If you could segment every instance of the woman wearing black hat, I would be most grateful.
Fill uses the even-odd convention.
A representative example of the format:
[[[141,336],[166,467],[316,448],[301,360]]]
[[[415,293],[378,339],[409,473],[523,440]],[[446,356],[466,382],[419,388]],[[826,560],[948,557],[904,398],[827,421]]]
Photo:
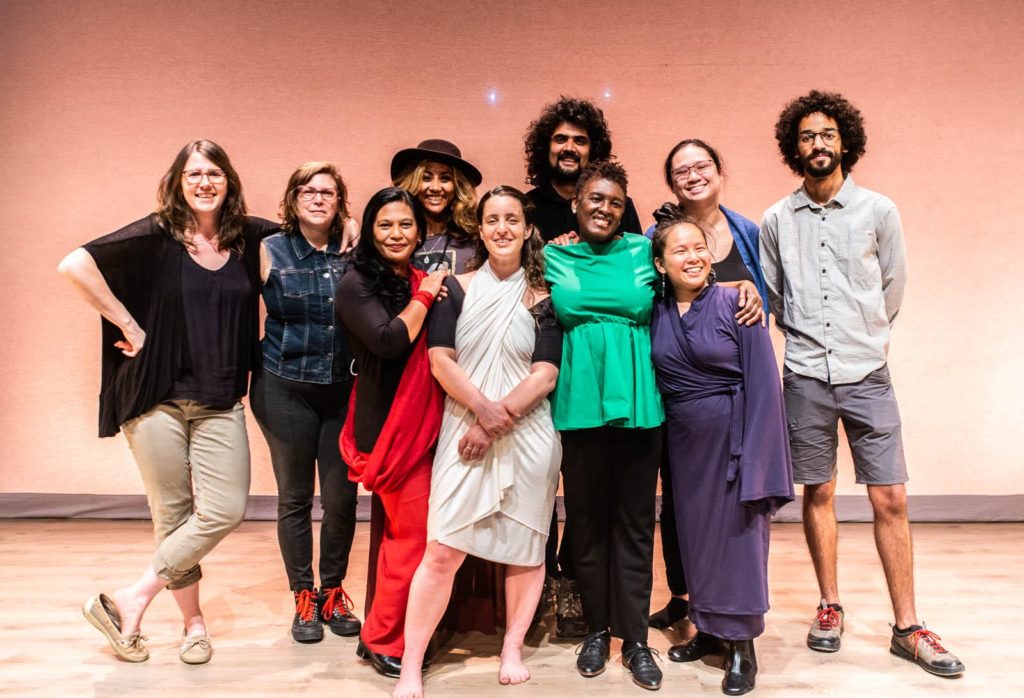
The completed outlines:
[[[418,199],[424,208],[427,224],[426,238],[416,251],[412,261],[413,266],[428,272],[442,269],[461,274],[475,253],[477,233],[475,214],[477,199],[475,188],[483,181],[479,170],[461,157],[461,150],[455,145],[442,139],[427,139],[417,146],[399,151],[391,162],[391,177],[395,186],[403,188]]]

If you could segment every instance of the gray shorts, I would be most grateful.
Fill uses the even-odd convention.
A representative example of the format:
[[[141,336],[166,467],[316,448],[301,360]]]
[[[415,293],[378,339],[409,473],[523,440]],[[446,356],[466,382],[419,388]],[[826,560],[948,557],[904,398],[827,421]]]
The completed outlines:
[[[836,473],[838,438],[838,421],[842,420],[853,458],[857,484],[888,485],[903,483],[908,480],[901,433],[901,420],[888,369],[885,365],[855,384],[833,385],[783,369],[784,395],[795,483],[809,485],[823,484],[832,480]]]

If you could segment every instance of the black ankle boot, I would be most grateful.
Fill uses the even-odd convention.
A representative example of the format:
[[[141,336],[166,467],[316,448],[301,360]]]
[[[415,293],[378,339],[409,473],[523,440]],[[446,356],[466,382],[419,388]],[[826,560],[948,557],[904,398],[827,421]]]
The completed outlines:
[[[722,683],[722,692],[727,695],[740,695],[750,692],[755,686],[755,678],[757,671],[757,663],[753,640],[740,640],[738,641],[725,641],[725,676]]]

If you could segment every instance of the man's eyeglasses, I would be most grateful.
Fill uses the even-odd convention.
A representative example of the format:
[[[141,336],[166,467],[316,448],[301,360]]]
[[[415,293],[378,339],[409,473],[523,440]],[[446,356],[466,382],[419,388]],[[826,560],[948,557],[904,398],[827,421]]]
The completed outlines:
[[[805,131],[798,133],[798,139],[801,144],[806,145],[810,145],[814,143],[816,139],[820,137],[822,141],[825,145],[833,145],[839,139],[839,131],[836,129],[825,129],[819,132]]]
[[[226,174],[222,169],[196,170],[187,170],[182,173],[182,177],[187,183],[195,185],[200,183],[205,175],[208,179],[211,184],[219,184],[226,181]]]
[[[333,188],[319,189],[306,186],[300,186],[296,188],[297,197],[300,201],[309,202],[313,200],[319,194],[325,202],[334,202],[338,196],[338,190]]]

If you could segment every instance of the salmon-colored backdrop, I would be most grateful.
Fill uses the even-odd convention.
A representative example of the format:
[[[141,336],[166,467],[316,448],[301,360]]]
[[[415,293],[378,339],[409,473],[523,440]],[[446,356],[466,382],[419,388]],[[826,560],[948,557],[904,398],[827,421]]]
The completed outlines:
[[[774,120],[785,101],[813,87],[843,91],[867,118],[868,153],[854,172],[859,183],[889,195],[901,209],[907,237],[911,284],[893,336],[891,365],[902,409],[913,494],[1003,494],[1024,492],[1021,280],[1024,152],[1021,28],[1024,5],[1016,0],[929,2],[654,2],[551,1],[410,3],[358,0],[139,3],[126,0],[6,0],[0,8],[0,203],[2,331],[0,335],[0,492],[138,493],[142,484],[122,438],[99,440],[95,435],[99,364],[99,321],[54,269],[70,249],[150,212],[159,178],[185,141],[208,137],[226,147],[242,177],[252,212],[273,218],[287,175],[302,161],[325,158],[339,163],[351,187],[351,202],[358,215],[371,192],[384,185],[392,152],[432,136],[454,140],[485,175],[485,186],[523,183],[522,135],[543,104],[563,93],[593,98],[605,110],[643,222],[668,195],[659,173],[665,152],[680,138],[699,136],[720,147],[727,166],[726,204],[753,218],[799,184],[779,160],[773,137]],[[255,495],[275,492],[265,445],[251,422]],[[856,492],[847,454],[843,456],[840,492]]]

